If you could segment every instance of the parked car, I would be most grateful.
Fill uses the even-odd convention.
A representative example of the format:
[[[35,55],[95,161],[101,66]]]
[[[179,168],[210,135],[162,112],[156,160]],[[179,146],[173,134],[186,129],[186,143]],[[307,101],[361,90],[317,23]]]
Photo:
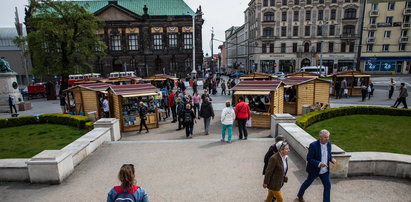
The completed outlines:
[[[279,77],[285,77],[285,74],[282,72],[277,72],[273,74],[276,76]]]
[[[241,72],[237,72],[237,73],[232,74],[231,73],[230,78],[236,78],[240,77],[244,75],[245,74]]]

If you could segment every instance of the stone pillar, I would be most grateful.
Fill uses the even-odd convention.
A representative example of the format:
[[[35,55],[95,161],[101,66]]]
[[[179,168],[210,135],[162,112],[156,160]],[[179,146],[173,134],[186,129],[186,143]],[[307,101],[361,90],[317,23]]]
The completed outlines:
[[[295,117],[289,114],[274,114],[272,115],[271,116],[271,129],[270,134],[274,139],[278,134],[278,124],[281,123],[295,123]]]
[[[73,160],[70,152],[65,151],[61,150],[45,150],[32,158],[27,162],[27,163],[30,180],[31,183],[40,183],[59,184],[72,173],[74,169]]]
[[[349,166],[349,162],[351,155],[347,153],[343,150],[337,146],[333,144],[332,147],[332,157],[336,159],[336,163],[334,164],[330,163],[330,176],[334,178],[346,178],[348,175]]]
[[[102,118],[95,122],[94,124],[94,128],[105,128],[103,127],[112,128],[110,129],[111,137],[111,141],[116,141],[120,139],[121,137],[120,128],[119,124],[120,124],[118,119],[112,118]]]
[[[8,72],[6,73],[0,73],[0,112],[5,112],[10,113],[10,107],[9,109],[8,99],[9,95],[13,96],[16,104],[16,108],[18,108],[18,103],[23,102],[23,98],[19,90],[16,78],[17,73],[13,72]]]

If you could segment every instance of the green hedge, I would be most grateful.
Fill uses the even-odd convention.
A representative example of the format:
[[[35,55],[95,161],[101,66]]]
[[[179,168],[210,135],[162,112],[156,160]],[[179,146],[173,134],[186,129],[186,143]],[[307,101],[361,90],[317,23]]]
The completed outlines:
[[[37,118],[34,116],[24,116],[20,117],[16,117],[8,118],[7,121],[7,127],[13,127],[25,125],[31,124],[35,124],[38,123]]]
[[[85,125],[86,130],[90,131],[94,129],[94,124],[93,126],[94,122],[90,121],[91,122],[87,122]]]
[[[332,108],[324,110],[309,113],[302,116],[296,120],[296,124],[302,128],[306,128],[315,123],[321,121],[336,117],[342,116],[359,114],[374,115],[381,115],[404,116],[411,116],[411,109],[386,108],[388,107],[377,107],[359,106],[357,107],[350,107]]]
[[[57,124],[68,125],[83,129],[87,128],[86,127],[86,123],[90,121],[90,118],[85,116],[78,115],[60,114],[44,114],[40,116],[39,117],[39,121],[42,123],[52,123]]]

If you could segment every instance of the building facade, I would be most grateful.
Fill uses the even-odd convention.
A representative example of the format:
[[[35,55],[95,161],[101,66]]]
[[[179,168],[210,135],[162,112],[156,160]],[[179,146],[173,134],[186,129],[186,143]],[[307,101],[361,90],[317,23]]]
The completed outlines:
[[[411,56],[411,46],[409,38],[411,23],[411,1],[368,0],[365,8],[364,29],[362,36],[361,61],[361,70],[371,74],[389,74],[393,73],[402,74],[410,74]]]
[[[248,34],[245,24],[237,28],[234,26],[225,31],[225,38],[227,49],[227,72],[234,72],[238,71],[243,72],[248,72],[249,68],[248,62]]]
[[[361,5],[359,0],[251,0],[248,7],[245,12],[246,18],[246,23],[249,30],[249,44],[250,52],[249,63],[254,65],[257,71],[268,73],[283,72],[287,73],[299,71],[301,67],[322,65],[328,67],[328,72],[331,73],[339,70],[354,69],[357,65],[358,51],[360,31],[360,19],[362,18]]]
[[[97,57],[94,63],[94,71],[107,75],[111,72],[122,71],[134,71],[139,76],[143,77],[159,73],[172,74],[184,76],[193,70],[193,43],[195,43],[195,67],[198,72],[201,68],[203,55],[202,46],[202,26],[204,22],[202,16],[201,7],[194,12],[183,0],[176,0],[172,1],[164,0],[137,1],[121,0],[100,0],[98,1],[90,0],[88,1],[70,1],[73,3],[83,6],[101,20],[104,21],[104,26],[97,33],[101,40],[105,42],[108,48],[104,57]],[[193,16],[195,16],[195,35],[193,38]]]

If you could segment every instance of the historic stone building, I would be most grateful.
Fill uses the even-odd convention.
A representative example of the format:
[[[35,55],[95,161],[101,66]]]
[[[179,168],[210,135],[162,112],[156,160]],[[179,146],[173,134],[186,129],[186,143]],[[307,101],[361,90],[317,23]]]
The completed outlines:
[[[158,73],[175,74],[184,76],[192,71],[193,59],[193,16],[195,16],[195,34],[194,39],[196,52],[195,59],[197,72],[202,64],[203,53],[202,48],[202,26],[204,22],[202,18],[201,7],[194,12],[183,0],[159,0],[141,1],[119,0],[88,0],[86,1],[69,1],[82,6],[92,13],[104,22],[104,26],[97,33],[106,44],[108,48],[104,57],[98,57],[94,62],[95,72],[99,72],[106,75],[114,71],[135,71],[137,75],[142,77]]]
[[[248,33],[245,28],[245,25],[243,25],[239,27],[232,26],[234,27],[231,27],[225,31],[225,37],[227,53],[226,57],[227,63],[226,71],[229,72],[237,72],[235,71],[245,72],[247,71],[248,63],[247,65],[248,59],[247,61],[248,56],[247,47],[247,33]]]
[[[319,65],[321,56],[323,66],[327,66],[330,73],[343,69],[351,69],[357,66],[358,49],[360,32],[360,22],[362,17],[361,6],[359,0],[251,0],[248,7],[245,12],[245,24],[249,33],[249,43],[250,64],[257,64],[257,71],[272,73],[280,71],[283,72],[292,72],[299,71],[301,67]]]

